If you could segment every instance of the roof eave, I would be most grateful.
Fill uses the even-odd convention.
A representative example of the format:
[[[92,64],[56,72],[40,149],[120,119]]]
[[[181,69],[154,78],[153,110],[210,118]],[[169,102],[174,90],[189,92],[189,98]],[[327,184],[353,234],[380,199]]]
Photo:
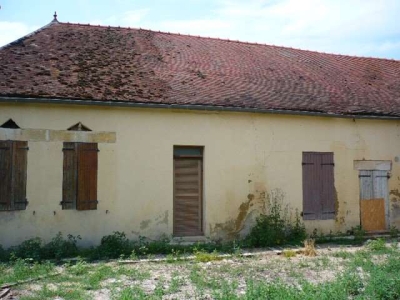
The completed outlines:
[[[0,96],[0,103],[41,103],[60,104],[94,106],[130,107],[135,108],[147,108],[170,109],[176,109],[200,111],[214,111],[260,113],[272,114],[293,115],[313,116],[324,117],[359,119],[368,119],[391,120],[400,120],[400,116],[379,115],[367,114],[343,114],[323,112],[279,109],[267,109],[251,108],[224,106],[202,105],[180,104],[145,103],[139,102],[117,101],[94,100],[80,99],[47,98],[32,98],[14,97]]]

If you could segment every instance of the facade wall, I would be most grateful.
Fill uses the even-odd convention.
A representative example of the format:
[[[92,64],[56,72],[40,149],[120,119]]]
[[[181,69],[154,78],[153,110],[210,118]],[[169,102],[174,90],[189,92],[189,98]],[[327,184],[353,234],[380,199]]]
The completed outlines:
[[[271,193],[288,205],[290,213],[302,209],[302,151],[334,152],[335,169],[335,186],[337,197],[337,215],[334,220],[314,221],[304,221],[308,230],[343,232],[360,224],[359,181],[358,172],[353,165],[354,160],[392,160],[391,177],[389,181],[391,223],[400,229],[400,163],[395,161],[400,154],[400,122],[396,121],[348,119],[247,113],[203,112],[133,108],[124,108],[38,104],[4,104],[0,105],[0,125],[11,118],[23,129],[41,129],[64,130],[80,121],[94,131],[110,131],[116,133],[116,143],[99,143],[98,195],[99,203],[96,211],[62,210],[60,203],[62,195],[62,165],[63,161],[62,142],[29,142],[27,192],[29,204],[24,211],[0,211],[0,243],[5,247],[17,244],[28,238],[39,236],[47,241],[58,233],[80,235],[84,244],[98,244],[102,236],[123,230],[129,238],[136,238],[140,235],[155,238],[163,234],[172,235],[173,205],[173,145],[204,146],[204,229],[206,237],[217,238],[233,237],[248,230],[250,222],[264,207],[267,195]]]

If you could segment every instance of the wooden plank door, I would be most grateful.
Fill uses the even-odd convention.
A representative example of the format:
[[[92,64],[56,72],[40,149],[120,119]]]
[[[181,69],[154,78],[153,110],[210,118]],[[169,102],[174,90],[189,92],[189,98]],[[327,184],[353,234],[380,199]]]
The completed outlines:
[[[203,163],[202,158],[180,158],[174,157],[174,183],[173,226],[174,236],[198,236],[203,234],[202,223],[202,172]]]
[[[360,209],[361,225],[364,230],[369,231],[382,231],[388,228],[389,221],[388,196],[388,187],[387,183],[388,177],[387,171],[369,170],[361,170],[359,175],[360,179]]]

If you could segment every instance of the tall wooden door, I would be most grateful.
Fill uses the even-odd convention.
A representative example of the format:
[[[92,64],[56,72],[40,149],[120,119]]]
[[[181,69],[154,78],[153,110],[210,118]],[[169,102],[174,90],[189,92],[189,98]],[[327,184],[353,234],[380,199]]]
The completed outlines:
[[[179,147],[178,149],[174,149],[174,192],[173,215],[173,226],[174,236],[198,236],[203,234],[203,230],[202,225],[203,221],[202,202],[202,192],[203,186],[202,181],[203,165],[202,152],[185,151],[185,147]],[[202,154],[197,156],[196,153]],[[189,150],[193,150],[191,147]]]
[[[359,175],[360,179],[360,209],[361,225],[364,230],[369,231],[381,231],[387,229],[389,224],[389,208],[388,185],[388,171],[372,170],[361,170]]]

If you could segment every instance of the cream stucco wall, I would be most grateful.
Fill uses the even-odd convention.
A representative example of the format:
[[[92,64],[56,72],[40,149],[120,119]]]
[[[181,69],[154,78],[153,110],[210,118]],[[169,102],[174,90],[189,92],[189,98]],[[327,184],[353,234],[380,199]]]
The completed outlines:
[[[316,228],[322,231],[345,231],[360,224],[358,171],[353,169],[353,160],[392,160],[392,176],[389,180],[392,225],[400,226],[400,180],[400,168],[394,157],[400,156],[400,121],[368,120],[244,113],[177,111],[154,109],[75,106],[40,104],[2,104],[0,106],[0,125],[11,118],[22,128],[64,130],[80,121],[94,131],[116,131],[116,143],[99,144],[98,196],[99,202],[97,211],[62,210],[60,204],[62,193],[62,142],[29,142],[28,161],[27,197],[29,202],[26,211],[0,212],[0,244],[7,246],[15,245],[28,238],[38,236],[47,241],[59,233],[81,235],[83,244],[97,244],[102,237],[115,231],[124,231],[131,239],[140,235],[155,238],[162,234],[172,235],[173,171],[173,145],[193,145],[204,146],[204,228],[206,236],[214,238],[234,234],[247,226],[247,220],[252,218],[261,207],[267,192],[282,191],[284,203],[290,204],[291,211],[302,208],[302,151],[333,151],[335,163],[335,184],[338,202],[338,214],[336,220],[316,221],[304,221],[309,232]]]

